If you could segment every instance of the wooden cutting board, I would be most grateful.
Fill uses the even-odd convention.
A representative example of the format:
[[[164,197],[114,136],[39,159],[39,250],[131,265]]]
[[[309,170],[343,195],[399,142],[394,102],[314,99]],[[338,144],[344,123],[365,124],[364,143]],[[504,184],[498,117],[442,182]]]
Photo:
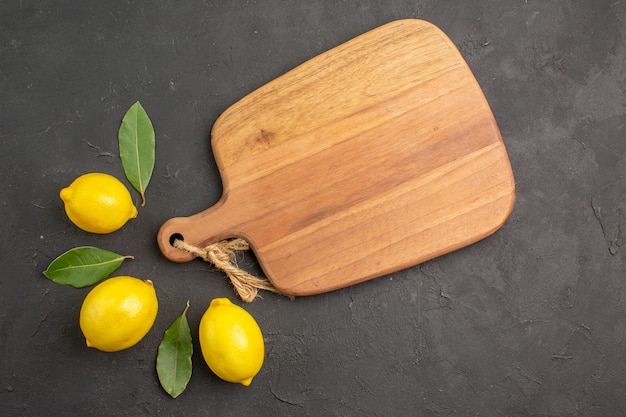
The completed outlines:
[[[159,231],[158,240],[162,253],[173,262],[191,261],[192,255],[172,247],[173,236],[193,245],[202,246],[235,236],[248,240],[266,276],[279,291],[291,295],[308,295],[334,290],[406,268],[473,243],[495,232],[508,218],[514,204],[514,181],[507,154],[491,110],[478,84],[464,60],[449,38],[435,26],[422,20],[402,20],[386,24],[314,58],[246,96],[223,113],[212,128],[211,144],[223,182],[223,195],[217,204],[193,216],[168,220]]]

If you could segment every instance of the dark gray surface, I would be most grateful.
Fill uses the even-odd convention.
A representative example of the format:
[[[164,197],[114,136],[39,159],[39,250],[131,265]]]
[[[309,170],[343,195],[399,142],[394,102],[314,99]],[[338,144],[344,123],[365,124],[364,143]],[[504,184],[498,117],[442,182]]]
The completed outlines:
[[[626,267],[624,263],[626,224],[625,52],[626,3],[620,0],[552,1],[285,1],[124,2],[15,0],[0,4],[0,206],[2,247],[0,251],[0,409],[3,415],[47,416],[154,415],[191,416],[626,416]],[[264,368],[248,388],[222,382],[209,372],[195,343],[193,376],[187,390],[174,401],[161,390],[154,369],[156,349],[163,332],[190,299],[189,319],[195,339],[200,317],[212,297],[227,296],[237,302],[229,283],[201,260],[180,266],[162,258],[154,241],[159,225],[172,216],[193,214],[215,203],[222,190],[207,136],[217,116],[241,97],[300,63],[369,29],[399,18],[425,18],[442,28],[460,48],[491,104],[509,153],[517,184],[517,200],[511,219],[493,236],[470,247],[413,268],[354,287],[294,301],[270,294],[244,307],[256,317],[265,335],[267,352]],[[136,256],[117,272],[154,280],[161,308],[153,330],[137,347],[111,355],[86,348],[78,326],[78,311],[87,291],[56,285],[40,274],[52,259],[64,251],[78,245],[93,245]],[[82,173],[100,170],[124,179],[117,151],[117,130],[124,111],[139,99],[155,122],[157,149],[155,172],[139,217],[114,234],[96,237],[78,230],[66,218],[57,192]],[[247,254],[242,266],[258,271],[253,257]]]

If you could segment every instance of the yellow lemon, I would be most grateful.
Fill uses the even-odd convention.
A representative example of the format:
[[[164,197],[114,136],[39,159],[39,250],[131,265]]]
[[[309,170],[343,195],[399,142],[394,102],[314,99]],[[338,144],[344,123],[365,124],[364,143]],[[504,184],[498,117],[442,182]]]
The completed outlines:
[[[264,360],[264,342],[262,333],[255,319],[244,309],[231,303],[227,298],[217,298],[212,300],[200,322],[199,331],[200,344],[203,356],[207,364],[214,373],[223,380],[248,386],[261,368]]]
[[[119,229],[130,219],[137,216],[137,210],[133,203],[128,189],[116,178],[108,174],[100,173],[88,173],[77,178],[67,187],[60,190],[60,196],[64,203],[66,213],[71,221],[80,228],[88,232],[103,234],[110,233]]]
[[[86,339],[87,346],[106,352],[119,351],[135,345],[146,335],[153,325],[158,311],[158,304],[155,290],[151,281],[127,276],[118,276],[106,280],[97,285],[87,294],[80,311],[80,328]]]

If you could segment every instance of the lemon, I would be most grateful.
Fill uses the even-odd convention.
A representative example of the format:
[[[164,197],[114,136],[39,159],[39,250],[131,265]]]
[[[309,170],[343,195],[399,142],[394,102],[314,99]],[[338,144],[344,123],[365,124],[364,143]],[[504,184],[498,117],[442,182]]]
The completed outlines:
[[[128,276],[118,276],[106,280],[97,285],[87,294],[80,311],[80,327],[88,346],[107,352],[119,351],[135,345],[146,335],[153,325],[158,311],[158,304],[155,290],[150,280],[142,280]]]
[[[199,339],[203,356],[210,369],[223,380],[248,386],[261,368],[264,360],[264,342],[262,333],[255,319],[244,309],[231,303],[227,298],[217,298],[212,300],[208,308],[201,319],[199,329]]]
[[[64,203],[66,214],[75,225],[88,232],[103,234],[110,233],[122,227],[128,220],[137,216],[137,210],[133,203],[128,189],[116,178],[108,174],[100,173],[88,173],[77,178],[67,187],[60,190],[60,196]]]

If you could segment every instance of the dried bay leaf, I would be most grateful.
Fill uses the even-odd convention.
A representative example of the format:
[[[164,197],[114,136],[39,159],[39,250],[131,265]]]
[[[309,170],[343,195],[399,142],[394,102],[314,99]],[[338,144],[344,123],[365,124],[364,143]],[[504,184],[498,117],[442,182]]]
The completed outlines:
[[[76,288],[82,288],[96,283],[104,279],[117,269],[127,259],[132,259],[132,257],[120,255],[111,251],[90,246],[84,246],[71,249],[54,259],[48,267],[43,273],[49,279],[59,284],[70,285]]]
[[[181,316],[179,316],[165,332],[162,340],[159,346],[156,362],[157,373],[162,387],[171,397],[175,398],[181,394],[185,389],[191,377],[192,371],[192,360],[193,346],[191,334],[186,315],[190,303],[188,302]]]
[[[134,188],[140,193],[142,200],[142,206],[144,206],[146,201],[145,196],[145,191],[151,178],[155,161],[155,135],[152,123],[145,110],[137,100],[128,110],[124,116],[119,129],[118,135],[120,158],[127,178]]]

